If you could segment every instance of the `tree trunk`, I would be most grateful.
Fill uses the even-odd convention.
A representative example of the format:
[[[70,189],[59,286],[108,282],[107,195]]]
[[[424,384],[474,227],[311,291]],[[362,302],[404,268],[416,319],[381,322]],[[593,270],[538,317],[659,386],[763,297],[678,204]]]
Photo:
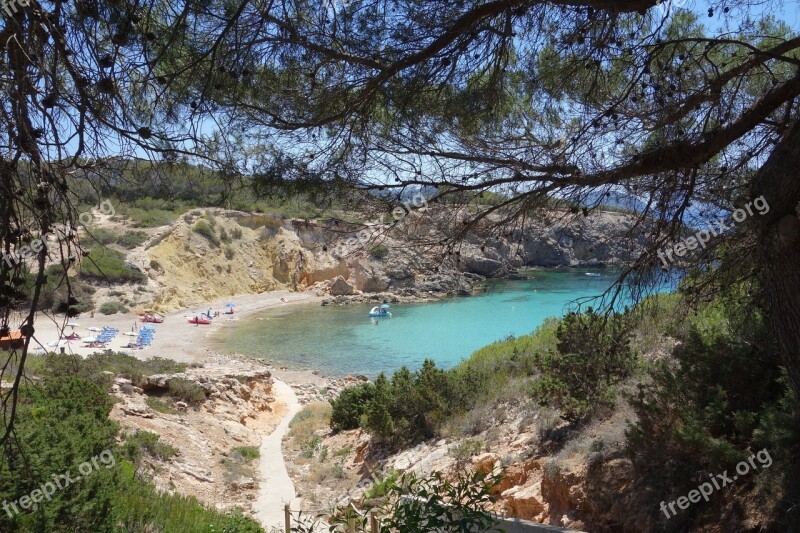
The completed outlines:
[[[763,216],[754,211],[753,219],[757,229],[758,260],[780,354],[789,376],[790,384],[796,399],[800,399],[800,220],[798,216],[800,212],[800,122],[795,124],[776,147],[766,162],[759,170],[753,182],[751,191],[753,199],[763,196],[769,206],[769,211]]]

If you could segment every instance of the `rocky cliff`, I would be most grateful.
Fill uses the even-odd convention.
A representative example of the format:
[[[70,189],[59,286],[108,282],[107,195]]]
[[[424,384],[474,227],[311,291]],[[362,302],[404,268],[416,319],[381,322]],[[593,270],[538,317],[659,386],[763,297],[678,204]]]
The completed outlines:
[[[217,209],[189,211],[177,222],[156,232],[144,247],[130,254],[129,260],[146,272],[155,288],[155,309],[168,310],[196,304],[230,295],[284,289],[301,291],[309,289],[334,296],[371,295],[389,293],[402,296],[421,297],[469,292],[473,283],[486,277],[502,277],[525,267],[560,267],[622,265],[630,260],[630,250],[638,249],[639,239],[629,234],[634,219],[629,215],[601,211],[586,217],[569,217],[564,213],[553,212],[523,227],[499,231],[492,223],[454,239],[459,218],[449,219],[445,208],[413,211],[390,227],[374,224],[354,224],[339,220],[309,221]]]

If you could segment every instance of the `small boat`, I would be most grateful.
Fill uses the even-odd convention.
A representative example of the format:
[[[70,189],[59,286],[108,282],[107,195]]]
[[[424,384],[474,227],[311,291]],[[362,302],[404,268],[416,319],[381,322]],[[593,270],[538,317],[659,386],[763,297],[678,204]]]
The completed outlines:
[[[595,277],[601,277],[601,274],[599,273],[585,273],[586,276]]]
[[[203,318],[199,318],[195,317],[188,320],[188,323],[192,324],[207,325],[211,324],[211,320]]]
[[[390,305],[384,304],[380,306],[376,306],[372,308],[369,314],[370,317],[391,317],[392,315],[388,310]]]

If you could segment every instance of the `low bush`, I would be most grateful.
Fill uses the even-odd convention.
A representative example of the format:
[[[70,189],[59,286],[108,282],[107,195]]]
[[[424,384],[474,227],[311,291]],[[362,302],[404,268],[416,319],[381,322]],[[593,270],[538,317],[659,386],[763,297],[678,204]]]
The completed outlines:
[[[382,259],[389,255],[390,250],[386,245],[382,244],[378,244],[371,247],[370,251],[371,257],[378,259]]]
[[[122,304],[118,302],[112,301],[107,301],[100,306],[99,311],[101,314],[108,315],[119,313],[123,314],[128,312],[128,309]]]
[[[198,404],[206,400],[205,392],[197,383],[181,378],[175,378],[170,380],[169,379],[168,388],[169,394],[175,398],[191,404]]]
[[[89,239],[94,242],[101,245],[105,245],[112,244],[116,242],[119,236],[116,232],[105,228],[97,227],[93,227],[88,231],[89,235]]]
[[[128,217],[133,223],[133,227],[145,227],[147,228],[168,225],[174,223],[178,216],[177,212],[169,210],[155,208],[151,209],[135,208],[128,209]]]
[[[96,291],[94,287],[74,277],[67,278],[66,269],[60,264],[54,264],[47,267],[46,272],[46,285],[42,288],[39,310],[49,310],[74,316],[91,311],[94,307],[92,296]],[[31,294],[35,276],[31,272],[28,276],[26,283],[30,290],[26,293]]]
[[[123,447],[123,451],[127,458],[136,464],[144,454],[159,461],[167,461],[179,454],[179,450],[173,446],[160,442],[160,435],[146,431],[137,430],[132,434],[126,435]]]
[[[177,414],[180,412],[171,407],[168,403],[155,397],[149,396],[145,399],[145,403],[152,409],[157,412],[165,414]]]
[[[533,394],[542,404],[557,408],[562,412],[562,417],[569,422],[575,422],[589,416],[598,410],[613,405],[616,394],[616,385],[631,375],[636,363],[636,356],[630,346],[631,324],[625,314],[615,314],[607,317],[590,309],[584,314],[568,313],[555,331],[558,342],[555,351],[545,351],[538,354],[536,366],[541,375],[533,384]]]
[[[252,461],[256,459],[260,458],[260,451],[258,447],[252,446],[244,446],[232,449],[232,454],[242,457],[245,461]]]
[[[218,247],[220,245],[220,241],[216,234],[215,230],[211,227],[209,223],[203,220],[199,220],[193,227],[193,231],[207,239],[214,247]]]
[[[241,533],[264,532],[259,525],[236,510],[226,514],[205,506],[195,499],[163,492],[144,481],[131,457],[137,460],[146,453],[161,457],[174,456],[175,449],[160,443],[157,435],[143,433],[129,437],[122,445],[117,445],[118,427],[108,416],[112,406],[112,399],[102,387],[79,376],[50,374],[34,385],[22,385],[18,401],[14,436],[0,456],[0,502],[8,502],[12,512],[0,512],[0,531],[27,533],[89,531],[105,532],[120,531],[225,531]],[[37,503],[33,509],[14,513],[10,504],[48,483],[58,474],[69,474],[76,482]],[[77,479],[79,465],[84,463],[93,470]],[[71,365],[80,367],[77,356]]]
[[[359,427],[361,418],[366,412],[368,403],[374,398],[375,387],[369,383],[365,383],[354,387],[349,387],[342,390],[338,397],[334,400],[330,400],[332,407],[330,426],[334,431],[339,431],[355,429]]]
[[[132,249],[142,245],[146,241],[148,237],[147,233],[140,231],[129,231],[124,234],[118,238],[116,242],[121,246],[127,249]]]
[[[83,258],[80,264],[79,271],[79,276],[82,278],[97,281],[105,281],[111,283],[127,283],[131,282],[140,283],[146,281],[146,277],[143,273],[136,269],[132,268],[125,263],[125,256],[118,252],[105,248],[95,248],[90,251],[88,256]]]
[[[104,388],[110,387],[111,379],[106,372],[128,379],[135,385],[141,385],[145,382],[145,378],[150,375],[182,372],[187,368],[186,364],[158,357],[142,360],[125,353],[107,350],[102,352],[97,352],[84,358],[76,355],[60,354],[29,355],[26,370],[32,376],[44,377],[65,376],[74,376],[83,378],[93,382]]]
[[[466,440],[455,446],[448,449],[448,454],[460,462],[464,462],[481,453],[485,445],[484,441],[476,439],[466,439]]]

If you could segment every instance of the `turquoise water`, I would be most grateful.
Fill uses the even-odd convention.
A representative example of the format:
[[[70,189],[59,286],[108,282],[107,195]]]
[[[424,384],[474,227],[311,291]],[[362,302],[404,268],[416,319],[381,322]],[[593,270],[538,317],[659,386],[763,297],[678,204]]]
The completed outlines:
[[[453,298],[433,303],[392,305],[393,318],[371,319],[367,315],[372,305],[354,304],[343,306],[296,306],[271,310],[245,320],[220,335],[222,351],[243,353],[271,360],[295,369],[316,369],[327,375],[363,374],[372,378],[382,371],[391,372],[404,365],[412,369],[420,367],[424,359],[430,358],[443,368],[452,367],[479,348],[512,335],[518,336],[532,332],[546,317],[561,316],[574,307],[574,300],[601,295],[614,281],[614,273],[609,271],[572,269],[567,270],[535,272],[530,280],[496,282],[478,296]],[[600,273],[600,276],[586,276],[587,272]]]

